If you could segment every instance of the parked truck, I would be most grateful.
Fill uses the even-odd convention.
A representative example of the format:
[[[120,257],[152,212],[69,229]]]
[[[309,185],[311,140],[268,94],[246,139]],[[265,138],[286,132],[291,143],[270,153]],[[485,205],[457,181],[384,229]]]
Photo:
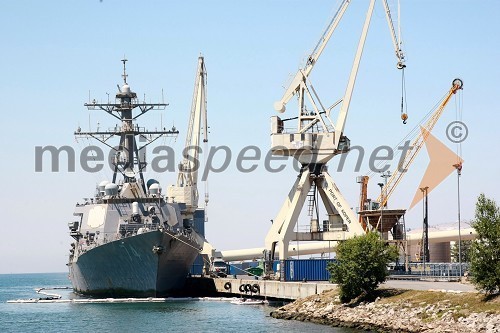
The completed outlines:
[[[226,262],[221,258],[215,258],[212,262],[210,271],[210,275],[214,277],[227,277],[228,271]]]

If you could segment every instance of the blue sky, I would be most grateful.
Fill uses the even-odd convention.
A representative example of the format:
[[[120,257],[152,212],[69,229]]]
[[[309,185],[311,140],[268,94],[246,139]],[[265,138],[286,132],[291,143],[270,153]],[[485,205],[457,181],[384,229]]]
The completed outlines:
[[[112,177],[110,172],[86,174],[78,166],[76,172],[34,173],[34,146],[70,145],[79,150],[90,143],[84,141],[76,142],[72,132],[78,127],[115,126],[113,118],[87,111],[83,106],[89,95],[104,101],[107,93],[114,93],[121,74],[121,57],[128,57],[129,81],[134,91],[152,101],[160,99],[162,88],[169,106],[163,114],[157,113],[139,123],[151,128],[174,125],[182,132],[173,146],[179,152],[182,148],[193,87],[197,57],[201,52],[205,57],[208,74],[208,100],[211,146],[227,145],[235,152],[247,145],[255,145],[266,151],[269,147],[269,117],[274,115],[273,102],[281,97],[284,86],[313,48],[337,7],[335,1],[146,1],[4,1],[0,2],[1,66],[0,79],[3,141],[0,250],[0,273],[64,271],[70,241],[67,229],[76,202],[93,194],[96,182]],[[463,118],[469,129],[469,136],[463,144],[462,216],[465,221],[473,218],[475,201],[480,192],[500,201],[500,187],[496,176],[500,159],[496,144],[500,138],[497,96],[500,52],[498,16],[500,3],[496,1],[401,1],[404,45],[407,56],[407,90],[409,125],[403,126],[400,120],[400,79],[381,3],[377,3],[366,45],[345,130],[352,144],[363,146],[368,152],[380,145],[394,146],[447,91],[456,76],[464,79]],[[224,173],[210,175],[209,222],[206,227],[208,238],[219,250],[261,246],[270,225],[295,178],[295,171],[290,167],[278,174],[266,173],[262,161],[255,172],[248,174],[237,172],[233,157],[230,168]],[[311,80],[325,104],[330,105],[343,95],[368,1],[353,1],[339,28],[312,73]],[[429,197],[430,225],[456,222],[456,177],[450,176]],[[423,151],[392,198],[391,207],[405,207],[410,203],[428,162],[428,156]],[[331,172],[339,187],[353,207],[357,206],[359,191],[353,164],[350,160],[342,173]],[[444,135],[447,124],[455,119],[455,104],[452,100],[432,133],[453,148]],[[407,214],[407,226],[414,228],[421,226],[421,211],[418,206]],[[175,174],[150,175],[159,179],[164,188],[175,181]],[[377,179],[373,179],[369,189],[371,198],[378,195]],[[286,116],[296,116],[291,110]]]

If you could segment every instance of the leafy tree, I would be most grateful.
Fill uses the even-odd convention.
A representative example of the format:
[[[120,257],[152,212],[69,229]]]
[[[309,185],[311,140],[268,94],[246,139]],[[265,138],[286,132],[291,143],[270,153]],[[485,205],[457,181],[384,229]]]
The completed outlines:
[[[472,241],[470,240],[462,240],[461,243],[461,259],[462,263],[466,263],[470,262],[470,257],[469,252],[472,245]],[[452,246],[451,251],[451,257],[453,262],[459,262],[459,246],[458,241]]]
[[[387,265],[398,258],[398,252],[396,246],[391,246],[382,240],[377,233],[371,232],[365,235],[355,237],[339,243],[336,250],[337,258],[337,262],[329,264],[327,269],[329,270],[331,276],[330,280],[339,285],[340,293],[340,298],[342,302],[347,302],[364,293],[371,294],[377,287],[380,283],[384,282],[388,274]]]
[[[476,240],[473,242],[470,253],[470,269],[472,282],[482,290],[489,294],[498,293],[500,290],[500,209],[494,200],[486,198],[482,193],[478,198],[476,205],[475,219],[472,224],[478,235]]]

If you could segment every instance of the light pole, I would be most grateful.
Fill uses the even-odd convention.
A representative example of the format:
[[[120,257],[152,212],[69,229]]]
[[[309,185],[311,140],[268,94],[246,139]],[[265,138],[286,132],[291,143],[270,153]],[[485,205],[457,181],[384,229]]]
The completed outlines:
[[[460,179],[462,167],[462,163],[460,161],[459,163],[452,165],[456,168],[457,172],[457,195],[458,217],[459,239],[458,245],[459,265],[459,275],[461,278],[462,274],[462,268],[461,247],[461,219],[460,198]]]
[[[390,171],[385,171],[387,172],[382,172],[381,177],[384,178],[384,184],[382,185],[379,184],[380,187],[381,185],[381,195],[382,201],[381,199],[382,204],[381,213],[381,228],[383,225],[382,216],[382,212],[384,207],[387,207],[387,177],[388,179],[391,175]],[[382,190],[383,188],[383,192]]]
[[[385,171],[387,172],[382,172],[381,177],[384,178],[384,196],[382,202],[384,202],[384,207],[387,207],[387,178],[390,178],[391,176],[391,172],[389,171]]]
[[[428,260],[429,262],[429,255],[428,234],[428,190],[429,186],[420,188],[423,194],[423,201],[424,199],[423,206],[424,204],[423,211],[423,237],[422,241],[423,253],[423,262],[424,276],[425,274],[425,265]]]
[[[383,195],[383,190],[384,184],[382,183],[378,183],[378,185],[380,188],[381,193],[380,198],[381,196],[381,203],[380,201],[381,207],[380,205],[381,214],[380,221],[381,239],[383,239],[383,209],[384,205],[383,204],[384,200]]]

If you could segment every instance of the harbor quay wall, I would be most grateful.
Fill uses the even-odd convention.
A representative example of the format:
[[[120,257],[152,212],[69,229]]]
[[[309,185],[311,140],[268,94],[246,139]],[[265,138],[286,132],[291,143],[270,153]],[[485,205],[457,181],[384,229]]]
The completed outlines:
[[[331,290],[336,288],[335,284],[324,282],[285,282],[266,280],[223,278],[214,278],[213,281],[218,294],[244,295],[253,297],[257,296],[293,300],[319,294],[326,290]]]
[[[186,280],[185,287],[173,296],[192,297],[224,297],[245,296],[258,298],[262,297],[289,300],[294,300],[322,293],[324,291],[336,289],[337,285],[326,282],[285,282],[269,280],[259,280],[248,278],[220,278],[198,277],[191,277]]]

